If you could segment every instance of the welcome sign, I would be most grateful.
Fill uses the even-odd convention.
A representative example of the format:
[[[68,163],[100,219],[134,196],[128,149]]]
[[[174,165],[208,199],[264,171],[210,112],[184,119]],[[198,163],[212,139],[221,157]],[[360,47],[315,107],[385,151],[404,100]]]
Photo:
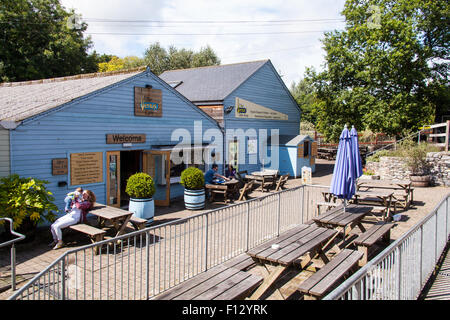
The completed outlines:
[[[162,117],[162,90],[156,89],[139,87],[135,87],[134,97],[135,95],[134,112],[135,116],[158,117]]]
[[[235,106],[235,114],[236,118],[243,118],[262,119],[275,120],[279,120],[288,121],[288,115],[282,113],[271,109],[240,98],[236,97]]]

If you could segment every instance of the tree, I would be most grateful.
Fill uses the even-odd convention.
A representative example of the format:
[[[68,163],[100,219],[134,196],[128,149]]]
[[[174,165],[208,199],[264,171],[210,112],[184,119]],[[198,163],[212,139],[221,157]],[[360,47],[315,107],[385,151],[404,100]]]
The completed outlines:
[[[75,11],[66,11],[57,0],[2,0],[0,7],[0,63],[2,67],[0,71],[1,81],[19,81],[64,76],[97,71],[96,57],[87,53],[92,44],[90,37],[84,38],[83,33],[86,29],[87,25],[74,20]]]
[[[157,42],[155,43],[150,45],[148,49],[145,51],[144,60],[147,66],[149,66],[152,72],[158,75],[167,70],[183,69],[197,67],[216,65],[220,65],[220,60],[210,47],[203,48],[198,52],[186,49],[178,49],[174,46],[170,46],[167,51]]]
[[[316,101],[314,83],[308,78],[302,78],[296,85],[295,80],[291,85],[290,91],[292,95],[301,109],[302,111],[301,120],[310,122],[314,125],[316,121],[316,117],[313,113],[313,109]]]
[[[101,72],[106,72],[127,69],[131,69],[136,68],[142,66],[146,65],[145,64],[144,60],[138,57],[134,56],[129,56],[122,58],[120,58],[116,56],[112,56],[110,60],[109,61],[101,62],[98,65],[98,71]]]
[[[328,138],[337,139],[345,123],[352,124],[359,130],[369,129],[375,132],[381,132],[402,136],[402,132],[416,130],[421,126],[433,122],[438,102],[446,101],[448,106],[448,98],[449,24],[449,4],[445,1],[421,0],[347,0],[342,13],[346,20],[345,30],[326,33],[323,42],[326,53],[325,71],[319,73],[309,70],[306,77],[313,82],[318,98],[314,106],[318,129]]]

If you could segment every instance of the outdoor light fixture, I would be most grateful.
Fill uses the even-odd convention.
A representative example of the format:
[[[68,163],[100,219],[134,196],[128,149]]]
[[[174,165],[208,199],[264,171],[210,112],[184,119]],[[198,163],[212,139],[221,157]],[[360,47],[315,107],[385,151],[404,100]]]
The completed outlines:
[[[151,89],[152,87],[152,85],[147,84],[146,83],[145,88]]]
[[[225,113],[227,113],[227,114],[231,113],[232,109],[233,111],[234,106],[230,106],[226,108],[225,109]]]

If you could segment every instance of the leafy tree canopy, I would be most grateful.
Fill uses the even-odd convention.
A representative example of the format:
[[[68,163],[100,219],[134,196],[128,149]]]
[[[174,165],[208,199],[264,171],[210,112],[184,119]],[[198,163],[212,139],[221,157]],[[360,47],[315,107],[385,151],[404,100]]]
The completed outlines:
[[[326,33],[323,43],[326,52],[325,63],[325,71],[318,73],[310,69],[305,77],[313,82],[318,100],[314,104],[314,112],[319,130],[328,138],[337,139],[345,123],[352,124],[359,130],[369,129],[375,132],[382,132],[401,136],[403,132],[417,130],[420,126],[434,122],[434,117],[442,105],[449,106],[449,33],[450,20],[449,1],[421,0],[347,0],[343,11],[346,21],[345,30]]]
[[[112,56],[110,60],[109,61],[101,62],[98,64],[99,72],[106,72],[119,70],[126,69],[131,69],[146,65],[143,59],[135,56],[129,56],[122,58],[120,58],[116,56]]]
[[[72,75],[97,71],[97,54],[90,55],[86,53],[92,44],[90,37],[84,38],[83,33],[86,29],[87,25],[73,18],[77,15],[72,11],[66,11],[57,0],[2,0],[0,6],[0,81],[20,81]]]
[[[218,65],[220,64],[220,60],[212,49],[208,45],[206,48],[202,48],[198,53],[187,49],[178,49],[174,46],[170,46],[167,50],[162,47],[159,42],[150,45],[148,49],[145,51],[144,60],[146,65],[150,67],[151,71],[157,75],[159,75],[165,71],[170,70],[192,68],[205,66]]]

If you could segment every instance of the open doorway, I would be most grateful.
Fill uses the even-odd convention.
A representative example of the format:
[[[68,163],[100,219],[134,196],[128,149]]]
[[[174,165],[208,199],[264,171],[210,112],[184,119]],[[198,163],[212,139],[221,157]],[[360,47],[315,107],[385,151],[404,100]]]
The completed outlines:
[[[134,150],[130,151],[121,151],[120,154],[121,165],[120,166],[120,207],[128,209],[129,201],[129,197],[125,191],[128,178],[135,173],[142,172],[142,150]]]

